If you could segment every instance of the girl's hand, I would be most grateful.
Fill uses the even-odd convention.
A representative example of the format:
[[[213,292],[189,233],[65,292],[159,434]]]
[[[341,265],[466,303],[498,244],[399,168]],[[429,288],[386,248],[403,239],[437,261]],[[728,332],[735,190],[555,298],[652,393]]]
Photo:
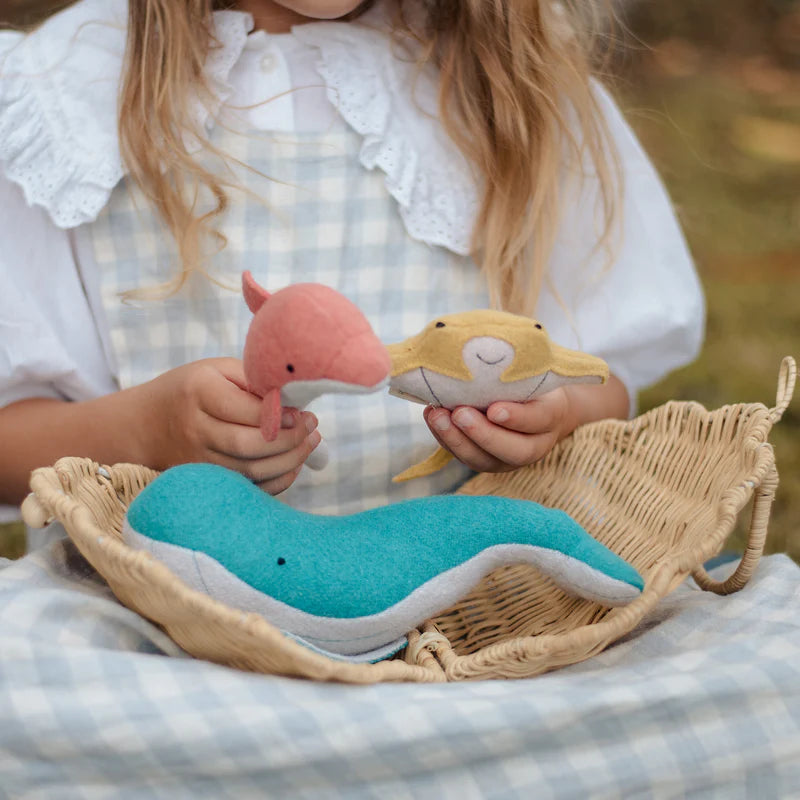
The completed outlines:
[[[132,400],[139,405],[137,416],[142,423],[133,434],[139,446],[139,461],[157,469],[190,462],[210,462],[238,471],[271,494],[278,494],[293,483],[307,457],[320,441],[316,416],[290,408],[284,411],[281,428],[275,441],[265,442],[259,428],[261,400],[247,391],[241,360],[230,358],[217,358],[194,362],[169,371],[147,383],[130,390]]]
[[[525,403],[497,402],[488,407],[486,414],[469,407],[458,407],[451,412],[442,408],[426,407],[424,417],[438,443],[475,472],[505,472],[533,463],[544,457],[554,446],[581,424],[610,417],[626,418],[629,409],[628,392],[620,380],[612,376],[606,385],[574,385],[557,389]]]
[[[479,472],[505,472],[534,462],[545,456],[559,440],[569,434],[569,400],[563,389],[556,389],[538,399],[523,403],[499,402],[490,406],[484,414],[472,407],[458,407],[451,412],[442,408],[427,407],[423,417],[440,445],[473,470]]]

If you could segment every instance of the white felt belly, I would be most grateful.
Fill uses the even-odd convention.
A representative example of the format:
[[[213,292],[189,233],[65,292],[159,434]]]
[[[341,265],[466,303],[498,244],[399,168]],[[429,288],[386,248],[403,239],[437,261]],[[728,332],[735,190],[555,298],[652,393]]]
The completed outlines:
[[[299,409],[303,409],[311,402],[324,394],[332,393],[347,394],[369,394],[379,391],[387,386],[389,379],[385,379],[372,386],[364,386],[357,384],[328,379],[318,379],[314,380],[292,381],[285,384],[281,389],[281,405],[285,407],[293,407]]]
[[[547,373],[516,381],[504,383],[494,376],[483,380],[463,381],[421,368],[422,376],[434,399],[433,404],[451,409],[461,405],[469,406],[482,410],[498,400],[523,402],[531,398],[546,379]]]
[[[496,377],[480,382],[475,380],[465,381],[443,375],[424,368],[418,368],[391,380],[391,392],[405,399],[450,409],[460,406],[469,406],[483,410],[496,401],[524,402],[561,386],[577,382],[588,383],[599,383],[601,379],[564,377],[551,372],[517,381],[503,382]]]

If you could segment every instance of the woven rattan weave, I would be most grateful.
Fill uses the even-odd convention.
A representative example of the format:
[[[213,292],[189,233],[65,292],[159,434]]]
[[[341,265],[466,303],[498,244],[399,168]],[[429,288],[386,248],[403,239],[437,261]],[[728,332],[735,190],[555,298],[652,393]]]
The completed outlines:
[[[539,463],[506,474],[482,474],[466,483],[461,492],[525,498],[565,510],[599,540],[632,563],[645,578],[645,592],[631,604],[613,610],[566,595],[534,567],[512,566],[495,570],[460,603],[409,634],[409,645],[395,660],[357,665],[330,660],[291,641],[258,615],[240,612],[185,587],[167,568],[148,555],[128,549],[119,536],[124,515],[131,500],[158,473],[138,465],[101,466],[87,459],[67,458],[33,473],[22,515],[35,528],[53,519],[61,521],[80,551],[103,576],[121,602],[161,625],[178,644],[195,656],[247,670],[344,682],[427,681],[528,677],[586,659],[633,629],[657,602],[691,574],[703,589],[725,594],[739,590],[750,577],[763,550],[771,504],[777,485],[777,472],[768,434],[791,400],[797,371],[794,360],[787,357],[781,366],[776,407],[753,404],[729,405],[711,412],[692,402],[671,402],[627,422],[606,421],[581,427]],[[739,514],[753,498],[747,549],[733,575],[722,584],[709,579],[701,564],[721,550]]]

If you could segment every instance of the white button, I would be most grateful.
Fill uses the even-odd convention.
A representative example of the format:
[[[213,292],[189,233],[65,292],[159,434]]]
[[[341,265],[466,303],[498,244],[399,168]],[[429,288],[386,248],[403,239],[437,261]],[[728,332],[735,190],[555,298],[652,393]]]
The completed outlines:
[[[273,72],[276,66],[277,61],[274,55],[270,53],[265,53],[267,54],[263,55],[260,61],[260,68],[263,73],[268,73]]]

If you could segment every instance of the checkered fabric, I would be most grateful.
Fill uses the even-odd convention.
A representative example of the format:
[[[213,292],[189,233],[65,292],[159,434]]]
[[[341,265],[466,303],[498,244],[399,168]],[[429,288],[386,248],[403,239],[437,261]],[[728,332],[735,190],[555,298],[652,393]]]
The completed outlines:
[[[339,290],[363,311],[382,342],[395,343],[415,333],[437,315],[488,306],[486,285],[472,259],[409,238],[395,201],[387,191],[383,172],[366,170],[358,161],[361,137],[340,120],[325,133],[291,134],[279,139],[260,133],[244,135],[217,126],[212,135],[213,144],[228,156],[254,169],[236,169],[235,179],[244,191],[232,191],[232,204],[219,225],[228,245],[209,264],[209,273],[228,290],[207,279],[199,277],[167,300],[122,302],[120,292],[162,285],[177,272],[177,259],[171,238],[129,180],[122,182],[91,230],[94,251],[102,276],[102,293],[121,389],[144,382],[172,368],[200,358],[241,355],[250,314],[241,296],[241,272],[247,268],[270,292],[297,282],[320,282]],[[422,420],[421,407],[393,397],[384,391],[372,396],[326,396],[309,406],[320,418],[320,431],[330,447],[331,464],[318,474],[305,468],[293,487],[281,497],[294,506],[323,513],[350,513],[412,496],[436,494],[453,489],[468,475],[459,463],[430,478],[393,486],[389,479],[432,452],[436,443]],[[219,173],[219,164],[207,163]]]
[[[436,685],[405,684],[356,687],[313,683],[244,673],[188,658],[163,633],[121,605],[69,542],[63,540],[0,570],[0,797],[5,798],[330,798],[626,798],[787,798],[800,796],[800,569],[784,556],[765,558],[747,588],[728,598],[701,592],[690,582],[677,590],[634,632],[592,660],[530,680]],[[730,570],[730,564],[713,572],[718,578]]]

